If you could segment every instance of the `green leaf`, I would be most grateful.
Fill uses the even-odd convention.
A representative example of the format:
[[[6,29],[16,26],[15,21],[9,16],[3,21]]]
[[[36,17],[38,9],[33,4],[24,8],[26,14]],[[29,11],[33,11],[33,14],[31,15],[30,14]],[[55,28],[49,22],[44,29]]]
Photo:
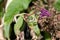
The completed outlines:
[[[38,25],[34,26],[33,25],[33,29],[37,36],[40,36],[40,31],[38,27]]]
[[[35,32],[38,37],[40,34],[40,29],[38,27],[37,20],[35,16],[36,15],[32,15],[28,17],[28,22],[27,22],[29,27]]]
[[[14,15],[16,15],[19,11],[23,11],[23,10],[27,9],[28,6],[31,1],[32,0],[24,0],[20,1],[22,0],[15,1],[17,0],[12,0],[12,1],[9,6],[8,5],[7,11],[4,16],[4,21],[6,24],[10,24],[12,21],[14,17]]]
[[[45,40],[51,40],[51,35],[47,32],[45,30],[44,35]]]
[[[15,34],[18,35],[20,34],[20,29],[22,26],[23,22],[23,18],[20,16],[17,21],[17,22],[14,27]]]
[[[26,23],[23,19],[23,23],[21,29],[20,27],[20,31],[23,31],[26,25]]]
[[[60,0],[56,0],[58,1],[54,4],[55,9],[59,11],[60,11]]]
[[[32,23],[28,23],[30,28],[35,32],[38,37],[40,35],[40,31],[38,27],[38,24]],[[34,24],[36,25],[33,25]]]
[[[9,4],[9,6],[8,5],[7,12],[4,14],[4,32],[6,33],[4,34],[7,39],[9,35],[9,32],[7,32],[7,30],[6,30],[7,28],[10,29],[10,27],[6,25],[10,25],[13,20],[15,14],[16,15],[18,12],[22,11],[28,8],[28,6],[31,1],[31,0],[12,0],[12,2]],[[9,30],[8,30],[9,31]]]
[[[9,40],[11,40],[9,38],[10,34],[9,33],[10,29],[10,25],[4,25],[4,37],[8,39]]]

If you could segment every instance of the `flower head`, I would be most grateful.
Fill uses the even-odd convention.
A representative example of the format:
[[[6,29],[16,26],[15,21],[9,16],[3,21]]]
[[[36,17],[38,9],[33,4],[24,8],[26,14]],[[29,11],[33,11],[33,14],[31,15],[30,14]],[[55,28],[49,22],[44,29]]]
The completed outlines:
[[[49,17],[50,16],[50,12],[47,10],[43,8],[40,10],[41,12],[40,16],[42,17],[46,16]]]

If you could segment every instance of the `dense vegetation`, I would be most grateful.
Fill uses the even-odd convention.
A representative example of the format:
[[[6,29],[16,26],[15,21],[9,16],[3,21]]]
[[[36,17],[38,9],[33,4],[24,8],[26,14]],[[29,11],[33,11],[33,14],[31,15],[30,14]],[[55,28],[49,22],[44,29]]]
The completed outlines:
[[[3,33],[2,34],[4,39],[0,39],[2,40],[6,39],[7,40],[60,40],[60,0],[0,0],[0,27],[2,27],[2,29],[1,29]]]

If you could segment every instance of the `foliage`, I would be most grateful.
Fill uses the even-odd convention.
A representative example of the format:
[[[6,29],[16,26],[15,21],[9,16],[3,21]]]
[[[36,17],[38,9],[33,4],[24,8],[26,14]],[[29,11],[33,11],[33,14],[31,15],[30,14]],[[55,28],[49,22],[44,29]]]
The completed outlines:
[[[7,9],[7,12],[5,12],[4,17],[4,34],[6,38],[9,38],[9,33],[10,25],[13,20],[14,16],[15,15],[19,12],[23,11],[23,10],[27,9],[28,6],[31,1],[32,0],[24,0],[20,1],[22,0],[15,1],[17,0],[12,0],[12,1],[9,5]]]
[[[46,25],[45,24],[46,19],[48,19],[52,15],[50,13],[49,10],[46,9],[46,8],[43,8],[43,5],[45,5],[45,4],[43,4],[43,2],[41,0],[38,0],[38,1],[37,0],[12,0],[11,3],[8,5],[7,10],[3,10],[3,7],[1,5],[2,4],[3,0],[0,0],[0,18],[4,18],[3,20],[4,20],[3,26],[4,26],[3,29],[4,29],[3,31],[4,31],[4,37],[7,38],[7,40],[10,40],[10,33],[11,33],[11,30],[10,27],[11,27],[11,24],[14,20],[15,23],[14,26],[12,26],[13,28],[14,33],[16,35],[16,37],[19,37],[22,30],[24,30],[24,29],[26,25],[25,25],[27,23],[27,26],[29,27],[29,30],[31,31],[32,29],[37,37],[41,36],[41,29],[43,29],[44,32],[43,32],[44,40],[51,40],[51,34],[49,34],[45,29],[48,29],[48,28],[45,28]],[[54,6],[57,11],[60,11],[60,0],[59,0],[54,4]],[[33,2],[36,2],[37,1],[37,5],[34,5]],[[45,16],[47,16],[47,18],[45,19]],[[47,4],[49,3],[46,0]],[[26,11],[29,11],[29,12],[26,12]],[[40,25],[42,25],[40,28]],[[30,4],[31,2],[32,4]],[[18,16],[16,16],[17,14]],[[15,18],[17,19],[15,20]],[[46,7],[49,8],[49,7]],[[40,2],[38,3],[38,2]],[[32,5],[30,6],[30,5]],[[34,7],[36,7],[34,8]],[[29,9],[29,8],[31,8]],[[36,10],[36,9],[38,9]],[[6,11],[4,12],[4,11]],[[25,26],[23,27],[23,26]],[[43,27],[41,28],[41,27]],[[45,1],[45,0],[44,0]],[[41,3],[40,3],[41,2]],[[6,6],[6,5],[5,5]],[[41,7],[40,6],[41,6]],[[33,9],[34,9],[34,10]],[[32,10],[33,10],[33,11]],[[18,14],[19,14],[19,15]],[[16,16],[16,17],[15,16]],[[26,17],[26,18],[25,18]],[[44,18],[44,19],[43,19]],[[45,19],[45,20],[44,19]],[[44,23],[43,23],[44,22]],[[47,22],[48,23],[48,22]],[[38,25],[39,24],[39,25]],[[44,24],[44,25],[43,24]],[[47,25],[48,25],[48,24]],[[49,24],[50,25],[50,24]],[[45,29],[44,29],[45,28]],[[16,38],[17,39],[17,38]]]
[[[55,9],[59,11],[60,11],[60,0],[56,0],[58,1],[54,4]]]

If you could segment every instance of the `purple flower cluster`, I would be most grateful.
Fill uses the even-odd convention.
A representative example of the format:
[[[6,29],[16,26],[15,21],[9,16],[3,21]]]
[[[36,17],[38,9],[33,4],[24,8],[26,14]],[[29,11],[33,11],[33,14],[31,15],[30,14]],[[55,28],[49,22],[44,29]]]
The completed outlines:
[[[49,17],[50,16],[50,12],[47,10],[43,8],[40,10],[41,12],[40,16],[42,17],[46,16]]]

